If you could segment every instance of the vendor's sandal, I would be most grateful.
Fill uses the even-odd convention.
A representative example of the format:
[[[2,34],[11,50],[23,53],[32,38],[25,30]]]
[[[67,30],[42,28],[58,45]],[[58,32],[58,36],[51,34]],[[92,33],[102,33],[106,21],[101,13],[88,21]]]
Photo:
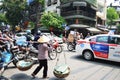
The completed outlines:
[[[48,79],[50,77],[41,77],[44,79]]]
[[[34,74],[31,74],[32,78],[32,79],[36,78]]]

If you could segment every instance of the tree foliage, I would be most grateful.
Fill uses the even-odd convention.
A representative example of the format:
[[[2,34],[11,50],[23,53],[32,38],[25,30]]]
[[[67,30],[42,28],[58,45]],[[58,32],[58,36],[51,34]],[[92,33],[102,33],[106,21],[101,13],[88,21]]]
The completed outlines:
[[[117,27],[117,30],[119,34],[120,32],[120,23]]]
[[[6,14],[0,13],[0,26],[2,22],[7,23],[7,21],[5,15]]]
[[[113,24],[113,20],[120,18],[119,17],[119,16],[117,12],[113,7],[109,7],[107,10],[107,18],[108,20],[107,21],[109,25],[112,25]]]
[[[24,18],[23,13],[23,12],[25,9],[27,2],[26,4],[26,0],[1,0],[2,6],[1,4],[0,9],[6,13],[5,15],[8,22],[8,23],[14,27],[16,26],[14,25],[18,25],[20,21]]]
[[[49,29],[50,27],[59,29],[63,29],[62,24],[65,23],[65,19],[64,21],[63,17],[59,16],[58,14],[51,12],[46,13],[48,12],[44,12],[42,16],[41,17],[40,22],[41,24]]]

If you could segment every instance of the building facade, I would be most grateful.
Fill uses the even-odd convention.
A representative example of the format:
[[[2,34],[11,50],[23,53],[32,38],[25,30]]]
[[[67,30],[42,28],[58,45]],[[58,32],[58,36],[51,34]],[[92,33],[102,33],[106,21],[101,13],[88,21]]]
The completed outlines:
[[[84,28],[84,26],[93,27],[95,27],[98,21],[96,20],[99,18],[96,18],[96,14],[98,11],[98,6],[99,2],[98,4],[97,0],[45,0],[45,11],[48,12],[48,11],[55,12],[61,16],[64,17],[65,21],[66,19],[67,24],[69,27],[74,24],[78,24],[79,28],[78,26],[79,29],[77,30],[81,33],[82,31],[83,35],[87,36],[86,35],[89,31]],[[97,32],[95,31],[94,31],[95,33]],[[104,5],[103,6],[104,8]],[[99,31],[98,32],[99,34]]]
[[[64,17],[66,20],[68,25],[75,24],[82,24],[90,26],[95,26],[96,22],[96,15],[97,5],[97,1],[95,0],[60,0],[61,2],[60,6],[58,8],[62,9],[61,10],[61,11],[60,15]]]
[[[97,1],[95,0],[46,0],[45,5],[45,11],[50,11],[55,12],[63,17],[64,17],[67,22],[67,25],[74,24],[83,24],[91,26],[95,26],[96,22],[96,17],[97,5]]]
[[[60,0],[45,0],[45,12],[50,12],[48,11],[53,12],[54,12],[58,14],[59,16],[60,14],[60,9],[56,7],[60,5]]]
[[[97,5],[98,5],[96,14],[96,18],[97,20],[96,25],[102,25],[102,26],[106,25],[106,18],[107,20],[106,16],[107,12],[107,7],[106,0],[97,0]]]

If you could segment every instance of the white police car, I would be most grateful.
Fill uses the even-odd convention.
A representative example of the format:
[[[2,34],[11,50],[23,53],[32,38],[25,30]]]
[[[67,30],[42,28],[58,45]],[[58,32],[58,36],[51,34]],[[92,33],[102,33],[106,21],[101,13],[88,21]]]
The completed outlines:
[[[98,35],[92,36],[83,40],[78,40],[77,43],[76,48],[76,52],[80,54],[87,60],[91,60],[95,58],[103,59],[108,60],[119,62],[120,62],[120,35],[113,35],[105,34],[102,34]]]

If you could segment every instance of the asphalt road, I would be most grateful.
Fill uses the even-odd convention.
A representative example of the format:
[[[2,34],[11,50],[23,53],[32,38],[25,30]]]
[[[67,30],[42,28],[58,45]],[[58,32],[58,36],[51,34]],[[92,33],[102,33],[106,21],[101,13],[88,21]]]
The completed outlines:
[[[67,49],[65,43],[64,46],[64,51],[59,55],[59,59],[58,64],[65,63],[65,61],[70,68],[70,73],[66,78],[60,79],[54,76],[53,71],[55,66],[57,62],[57,58],[56,60],[49,60],[48,63],[49,67],[48,74],[49,78],[45,80],[120,80],[120,63],[116,62],[107,61],[103,60],[96,59],[93,61],[87,61],[82,58],[78,53],[74,52],[69,52]],[[41,78],[42,76],[43,69],[37,74],[35,79],[33,79],[31,78],[31,74],[37,66],[38,64],[33,65],[32,68],[26,71],[21,71],[14,67],[12,63],[11,63],[6,71],[4,72],[3,76],[4,76],[10,80],[44,80]],[[65,58],[64,56],[65,53]]]

